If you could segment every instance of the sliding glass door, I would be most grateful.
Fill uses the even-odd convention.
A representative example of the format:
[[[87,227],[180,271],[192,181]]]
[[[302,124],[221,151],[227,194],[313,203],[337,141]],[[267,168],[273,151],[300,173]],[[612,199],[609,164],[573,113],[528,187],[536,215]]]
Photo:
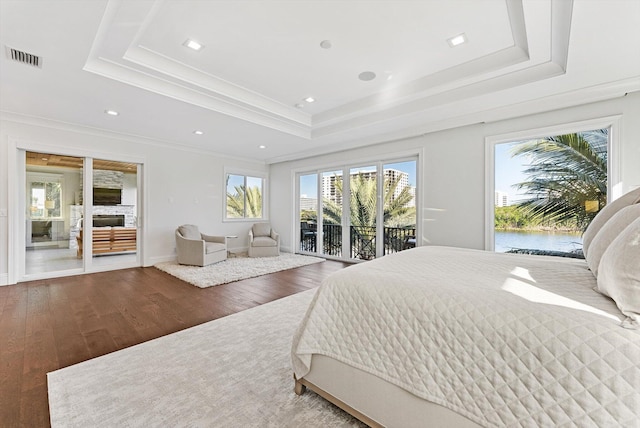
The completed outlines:
[[[328,171],[322,173],[322,241],[321,254],[329,256],[342,257],[343,251],[343,229],[342,225],[343,209],[343,180],[342,171]]]
[[[384,242],[383,254],[388,254],[416,247],[416,233],[417,217],[415,197],[416,193],[416,161],[408,161],[383,164],[384,185],[383,190],[383,238]]]
[[[350,185],[350,214],[346,219],[350,232],[350,258],[358,260],[368,260],[376,258],[378,252],[377,247],[380,241],[377,237],[378,197],[378,168],[374,165],[349,169]]]
[[[299,203],[298,212],[300,223],[299,236],[300,252],[354,260],[370,260],[387,254],[415,247],[417,217],[415,200],[416,190],[416,158],[394,162],[379,162],[361,166],[355,166],[298,174]]]
[[[92,179],[93,183],[91,191],[92,197],[91,222],[92,226],[91,243],[92,265],[97,266],[110,265],[135,262],[137,250],[137,221],[138,215],[137,192],[137,164],[97,159],[93,159]],[[86,228],[81,228],[80,233],[81,237]]]
[[[73,226],[70,214],[79,190],[82,186],[82,171],[83,159],[78,157],[64,156],[48,153],[26,152],[25,243],[25,275],[83,268],[82,255],[77,254],[74,240],[71,231]]]
[[[139,164],[31,151],[25,151],[25,198],[24,279],[35,279],[45,277],[54,272],[81,273],[85,271],[137,266],[139,262],[139,230],[138,226],[139,208]]]
[[[310,174],[300,175],[298,182],[299,193],[298,204],[299,209],[298,213],[299,223],[299,244],[298,251],[304,253],[315,253],[317,249],[318,229],[318,174]]]

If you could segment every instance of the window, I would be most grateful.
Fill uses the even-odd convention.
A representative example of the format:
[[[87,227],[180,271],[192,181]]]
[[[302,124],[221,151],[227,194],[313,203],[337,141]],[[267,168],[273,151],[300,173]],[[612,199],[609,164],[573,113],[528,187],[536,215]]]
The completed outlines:
[[[617,180],[617,159],[611,156],[611,149],[615,150],[615,141],[611,137],[617,122],[614,117],[539,130],[529,131],[509,136],[491,137],[487,140],[493,174],[488,180],[487,195],[487,217],[490,222],[488,229],[487,248],[500,252],[559,255],[581,257],[582,253],[581,234],[596,214],[612,198],[609,191]]]
[[[27,202],[28,206],[29,217],[33,219],[39,219],[58,218],[62,216],[62,175],[41,173],[36,175],[28,174],[29,197]]]
[[[226,200],[225,219],[262,219],[264,210],[263,193],[264,195],[264,178],[246,175],[226,174]]]

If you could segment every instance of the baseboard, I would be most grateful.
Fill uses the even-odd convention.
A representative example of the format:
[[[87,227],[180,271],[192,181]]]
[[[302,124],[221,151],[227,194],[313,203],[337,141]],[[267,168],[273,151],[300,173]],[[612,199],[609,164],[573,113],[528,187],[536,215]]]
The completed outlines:
[[[2,286],[9,285],[8,280],[8,273],[3,273],[1,274],[0,275],[0,286]]]
[[[154,257],[148,258],[146,259],[143,264],[144,267],[148,267],[153,266],[158,263],[176,261],[178,256],[174,255],[167,255],[165,256]]]
[[[248,246],[243,246],[241,247],[230,247],[226,248],[232,253],[244,253],[248,252]]]

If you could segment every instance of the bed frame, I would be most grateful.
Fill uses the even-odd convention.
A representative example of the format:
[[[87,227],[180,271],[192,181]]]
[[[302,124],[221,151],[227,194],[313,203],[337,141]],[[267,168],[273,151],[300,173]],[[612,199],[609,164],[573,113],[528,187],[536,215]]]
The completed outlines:
[[[295,393],[301,395],[308,388],[335,405],[371,427],[423,427],[436,427],[479,428],[480,426],[464,416],[437,404],[420,398],[397,386],[387,382],[380,378],[326,356],[315,354],[312,357],[310,372],[301,379],[295,379]]]

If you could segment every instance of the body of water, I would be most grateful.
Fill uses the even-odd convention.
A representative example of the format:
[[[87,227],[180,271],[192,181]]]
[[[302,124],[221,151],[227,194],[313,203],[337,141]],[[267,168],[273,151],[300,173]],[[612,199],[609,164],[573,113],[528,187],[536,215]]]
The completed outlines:
[[[582,237],[580,233],[552,232],[540,232],[528,231],[524,232],[516,231],[495,231],[495,252],[505,252],[514,249],[528,249],[549,250],[569,252],[582,248]]]

